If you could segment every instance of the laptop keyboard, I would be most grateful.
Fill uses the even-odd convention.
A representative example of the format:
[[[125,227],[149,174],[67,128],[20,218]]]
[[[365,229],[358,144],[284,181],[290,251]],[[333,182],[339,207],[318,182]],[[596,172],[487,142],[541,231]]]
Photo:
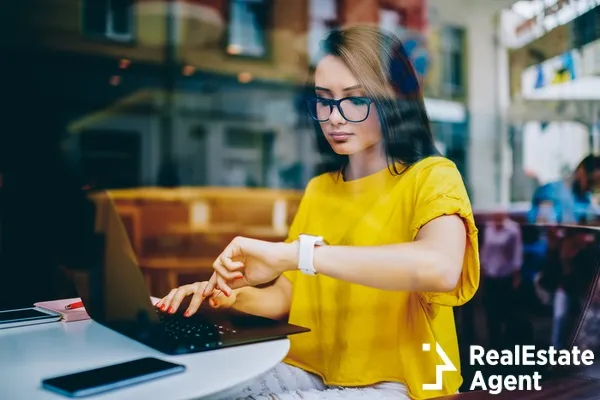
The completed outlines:
[[[223,339],[235,335],[237,331],[221,325],[214,324],[208,321],[205,321],[200,318],[188,318],[178,315],[167,314],[157,310],[161,324],[164,328],[165,333],[171,338],[178,341],[205,343],[212,343],[220,345]]]

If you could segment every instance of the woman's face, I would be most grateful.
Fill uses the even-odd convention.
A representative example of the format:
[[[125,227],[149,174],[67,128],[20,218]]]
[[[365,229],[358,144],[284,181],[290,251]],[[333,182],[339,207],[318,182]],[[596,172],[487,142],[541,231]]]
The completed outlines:
[[[348,122],[334,105],[328,120],[320,123],[323,132],[328,142],[337,154],[350,155],[358,153],[370,148],[379,147],[382,138],[380,124],[374,104],[372,103],[368,106],[357,106],[365,109],[369,108],[368,118],[361,122]],[[349,97],[365,97],[366,93],[355,76],[339,57],[328,55],[321,60],[317,66],[315,74],[315,92],[318,97],[329,99],[339,99]],[[344,100],[341,107],[350,119],[360,119],[351,117],[353,102]],[[361,111],[355,111],[357,116]]]

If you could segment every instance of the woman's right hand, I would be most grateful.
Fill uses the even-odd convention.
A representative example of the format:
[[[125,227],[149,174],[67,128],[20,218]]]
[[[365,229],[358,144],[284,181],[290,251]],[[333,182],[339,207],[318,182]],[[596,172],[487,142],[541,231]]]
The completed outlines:
[[[194,315],[205,300],[208,299],[209,305],[213,308],[219,308],[223,307],[227,308],[232,307],[236,299],[237,290],[233,290],[230,296],[225,296],[220,290],[216,290],[210,295],[204,298],[203,293],[208,281],[203,281],[181,286],[170,291],[168,295],[155,304],[162,311],[172,314],[176,312],[180,306],[184,298],[191,295],[193,296],[187,309],[183,315],[187,317]]]

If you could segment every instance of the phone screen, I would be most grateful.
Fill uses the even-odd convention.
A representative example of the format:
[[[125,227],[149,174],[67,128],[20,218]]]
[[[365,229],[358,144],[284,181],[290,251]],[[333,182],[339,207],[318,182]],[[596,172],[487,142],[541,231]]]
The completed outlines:
[[[11,311],[0,312],[0,324],[5,323],[9,323],[26,320],[46,318],[53,318],[53,316],[43,312],[33,309],[20,309],[18,310],[9,310]]]
[[[43,386],[51,390],[55,390],[64,394],[77,395],[86,395],[110,390],[174,373],[185,371],[185,366],[150,357],[99,368],[48,379],[43,381]]]

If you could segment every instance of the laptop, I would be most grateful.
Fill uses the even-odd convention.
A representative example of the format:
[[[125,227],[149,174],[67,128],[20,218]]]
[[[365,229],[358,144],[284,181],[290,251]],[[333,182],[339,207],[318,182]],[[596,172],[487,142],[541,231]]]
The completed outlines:
[[[163,313],[152,304],[150,295],[132,249],[129,238],[112,201],[106,192],[98,192],[91,195],[95,204],[92,218],[86,218],[90,221],[82,234],[86,237],[81,254],[87,265],[83,271],[74,271],[76,288],[88,313],[93,320],[121,334],[168,355],[193,353],[285,338],[289,335],[310,332],[308,328],[290,324],[286,322],[243,313],[232,309],[213,309],[203,305],[193,317],[183,317],[184,307],[180,307],[176,314]]]
[[[521,226],[522,238],[522,264],[519,288],[513,292],[513,300],[503,296],[502,307],[512,307],[502,345],[495,349],[507,349],[513,353],[516,346],[533,345],[536,351],[553,349],[570,353],[575,346],[581,351],[591,350],[595,355],[600,348],[600,293],[597,287],[600,277],[600,229],[580,226],[560,226],[527,224]],[[573,376],[584,376],[588,379],[598,379],[595,359],[594,366],[549,364],[539,365],[469,365],[469,345],[480,345],[486,350],[491,349],[486,321],[500,318],[506,311],[499,307],[486,306],[486,291],[494,289],[492,284],[487,284],[483,273],[480,288],[476,298],[459,309],[459,341],[462,355],[464,384],[461,391],[469,391],[475,375],[481,371],[487,383],[490,377],[512,375],[518,376],[539,374],[542,388],[552,393],[567,381],[576,386],[581,384],[573,380]],[[558,353],[553,359],[558,362]]]

